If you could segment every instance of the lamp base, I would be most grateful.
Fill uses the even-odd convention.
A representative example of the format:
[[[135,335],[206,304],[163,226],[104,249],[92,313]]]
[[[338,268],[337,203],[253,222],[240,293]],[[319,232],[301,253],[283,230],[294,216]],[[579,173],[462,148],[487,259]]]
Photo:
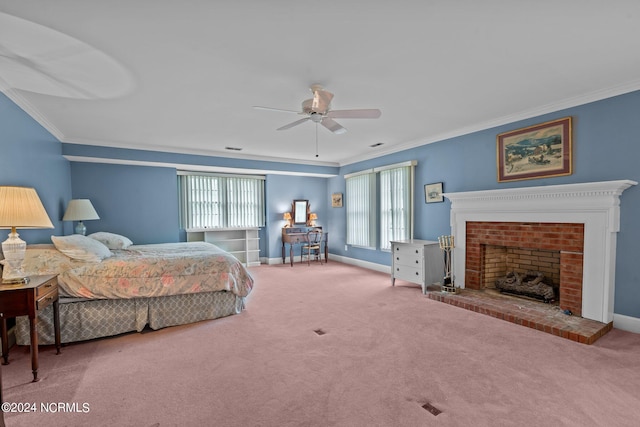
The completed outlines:
[[[19,235],[16,231],[14,226],[9,234],[8,238],[2,244],[2,251],[5,259],[3,262],[2,279],[3,277],[2,283],[18,283],[16,281],[21,281],[25,279],[26,275],[22,269],[23,261],[25,257],[26,247],[26,242],[19,238]]]
[[[75,234],[79,234],[84,235],[86,234],[86,227],[83,223],[82,221],[79,221],[75,228]]]

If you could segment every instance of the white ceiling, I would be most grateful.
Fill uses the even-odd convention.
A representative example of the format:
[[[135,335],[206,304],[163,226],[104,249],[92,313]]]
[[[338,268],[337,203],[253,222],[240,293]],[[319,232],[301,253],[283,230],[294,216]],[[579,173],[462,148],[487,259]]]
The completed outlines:
[[[538,0],[532,1],[490,0],[340,1],[240,0],[0,0],[0,88],[63,142],[259,159],[285,160],[303,163],[341,165],[563,108],[640,89],[640,2],[635,0]],[[335,95],[332,109],[379,108],[383,115],[378,119],[337,119],[349,132],[338,136],[319,126],[319,155],[316,159],[315,126],[311,121],[283,132],[275,129],[301,117],[294,114],[253,109],[257,105],[298,111],[303,100],[312,97],[308,87],[316,82]],[[243,148],[240,152],[226,151],[227,146]]]

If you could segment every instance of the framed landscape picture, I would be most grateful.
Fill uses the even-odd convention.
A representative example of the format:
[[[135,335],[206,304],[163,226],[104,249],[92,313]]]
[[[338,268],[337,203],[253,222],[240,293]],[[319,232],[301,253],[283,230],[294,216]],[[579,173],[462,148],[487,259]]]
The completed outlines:
[[[497,177],[499,182],[560,176],[572,174],[572,117],[567,117],[560,119],[504,133],[497,135]]]
[[[443,202],[444,200],[442,193],[443,193],[443,185],[442,181],[437,183],[427,184],[424,186],[425,194],[425,202],[430,203]]]

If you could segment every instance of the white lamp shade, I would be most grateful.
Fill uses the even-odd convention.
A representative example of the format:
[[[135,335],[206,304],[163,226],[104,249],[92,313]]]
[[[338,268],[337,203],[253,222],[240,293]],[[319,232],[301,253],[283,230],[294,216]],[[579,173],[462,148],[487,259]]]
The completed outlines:
[[[69,203],[63,217],[63,221],[72,221],[95,220],[100,219],[89,199],[72,199]]]
[[[23,228],[54,228],[54,227],[35,189],[27,187],[0,186],[0,229]]]
[[[54,228],[34,188],[6,186],[0,186],[0,229],[11,229],[9,236],[1,245],[4,258],[3,262],[2,283],[27,283],[28,279],[23,272],[22,267],[26,249],[26,242],[19,238],[16,228]]]

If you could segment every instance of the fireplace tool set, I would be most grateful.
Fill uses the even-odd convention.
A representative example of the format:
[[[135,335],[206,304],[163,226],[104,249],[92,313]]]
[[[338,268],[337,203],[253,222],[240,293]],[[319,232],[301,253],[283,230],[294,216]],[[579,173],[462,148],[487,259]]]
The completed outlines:
[[[459,288],[455,287],[453,278],[452,261],[452,253],[454,246],[454,236],[452,235],[438,237],[438,240],[440,248],[443,252],[444,256],[444,277],[442,289],[443,292],[452,293],[457,293],[459,290]]]

